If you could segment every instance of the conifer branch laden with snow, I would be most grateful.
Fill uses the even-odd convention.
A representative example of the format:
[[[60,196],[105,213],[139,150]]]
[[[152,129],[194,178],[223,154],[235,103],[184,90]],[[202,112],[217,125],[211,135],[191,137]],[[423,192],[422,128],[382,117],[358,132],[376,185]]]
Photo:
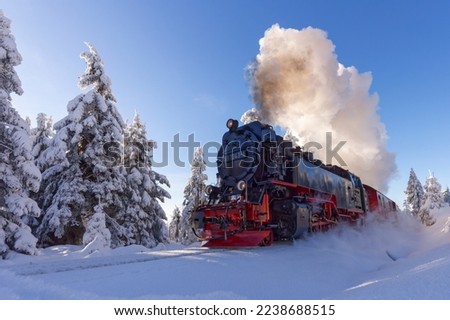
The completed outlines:
[[[23,119],[11,105],[11,93],[22,94],[21,82],[15,71],[14,67],[20,64],[22,59],[17,50],[14,37],[11,33],[9,20],[0,9],[0,256],[6,257],[10,250],[28,254],[33,254],[37,253],[36,245],[37,239],[32,235],[29,226],[24,222],[31,218],[39,216],[40,210],[36,202],[29,197],[30,192],[38,192],[41,178],[41,173],[35,165],[31,150],[31,142],[28,122]]]
[[[39,160],[41,155],[49,146],[52,139],[54,135],[53,126],[53,122],[52,118],[48,116],[44,113],[38,113],[36,120],[37,126],[31,129],[32,151],[33,156],[36,160],[36,164],[41,171],[45,171],[46,168],[41,167]]]
[[[12,35],[10,27],[11,21],[4,15],[2,10],[0,8],[0,62],[1,66],[0,79],[0,87],[2,91],[2,99],[6,98],[11,101],[10,93],[14,92],[18,95],[23,95],[23,90],[21,86],[21,82],[14,68],[15,67],[22,63],[22,58],[17,49],[14,36]]]
[[[100,203],[94,207],[94,213],[87,223],[86,231],[83,236],[83,242],[89,250],[89,253],[100,252],[105,249],[109,249],[111,245],[111,235],[110,231],[106,227],[106,215],[104,211],[104,206]]]

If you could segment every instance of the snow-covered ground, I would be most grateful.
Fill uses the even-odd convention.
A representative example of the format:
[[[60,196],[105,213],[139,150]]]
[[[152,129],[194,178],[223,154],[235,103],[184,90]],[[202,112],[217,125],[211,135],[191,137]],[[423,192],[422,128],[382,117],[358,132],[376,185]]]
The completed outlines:
[[[315,234],[294,242],[279,244],[266,248],[238,249],[229,250],[200,248],[197,244],[189,247],[172,244],[150,250],[140,246],[133,246],[88,254],[92,250],[75,246],[59,246],[41,250],[39,256],[12,254],[9,260],[0,260],[0,299],[215,299],[379,299],[450,299],[450,232],[442,232],[450,213],[448,209],[439,212],[435,226],[426,228],[411,218],[400,213],[396,221],[379,221],[368,218],[363,227],[340,226],[328,232]]]

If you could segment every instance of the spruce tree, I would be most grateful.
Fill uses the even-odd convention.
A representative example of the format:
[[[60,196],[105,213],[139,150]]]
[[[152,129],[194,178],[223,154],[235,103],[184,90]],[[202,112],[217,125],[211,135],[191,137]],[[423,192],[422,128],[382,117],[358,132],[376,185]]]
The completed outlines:
[[[445,203],[443,195],[441,191],[441,186],[436,177],[431,173],[427,179],[424,186],[425,192],[424,197],[424,201],[423,206],[427,206],[431,210],[435,209],[439,209],[445,206]]]
[[[44,113],[39,113],[36,118],[37,126],[31,129],[31,135],[32,149],[31,153],[34,158],[35,163],[41,172],[43,172],[47,169],[45,166],[45,162],[41,161],[41,156],[46,149],[50,146],[50,142],[54,135],[53,128],[53,120]],[[31,198],[36,201],[39,207],[42,207],[44,196],[44,184],[42,184],[38,192],[34,192],[30,194]],[[34,217],[30,217],[27,222],[27,223],[32,229],[35,233],[39,223],[38,219]],[[28,117],[27,122],[31,122]]]
[[[117,110],[114,97],[111,92],[110,81],[105,73],[102,60],[93,46],[87,44],[89,51],[81,54],[87,65],[85,73],[80,77],[79,85],[81,89],[90,88],[87,93],[80,94],[67,104],[68,115],[54,125],[56,133],[49,146],[41,155],[42,166],[46,168],[43,175],[44,198],[42,208],[45,213],[37,231],[41,245],[45,246],[62,243],[69,244],[85,244],[95,238],[101,237],[106,246],[116,247],[124,244],[123,229],[116,221],[116,216],[123,208],[123,197],[126,190],[126,178],[122,163],[124,122]]]
[[[432,216],[433,209],[434,210],[442,208],[445,204],[441,190],[441,186],[434,175],[430,173],[430,175],[427,179],[425,183],[424,190],[425,188],[424,200],[421,207],[419,212],[419,216],[423,224],[429,226],[435,223],[435,219]]]
[[[172,241],[179,242],[180,240],[180,228],[181,214],[180,210],[177,205],[173,211],[173,213],[171,221],[169,225],[169,239]]]
[[[409,210],[413,216],[418,217],[420,209],[422,205],[424,196],[424,191],[422,185],[416,175],[413,169],[411,167],[407,188],[405,192],[406,196],[406,202],[409,206]]]
[[[44,163],[39,162],[40,157],[45,150],[50,146],[50,142],[54,135],[53,126],[53,122],[52,118],[48,116],[44,113],[38,113],[36,120],[37,126],[31,130],[32,150],[32,154],[35,159],[36,164],[42,173],[47,168],[43,167]]]
[[[117,220],[121,224],[125,231],[127,240],[127,244],[139,244],[150,248],[155,246],[159,243],[163,243],[168,242],[168,234],[166,222],[166,215],[159,202],[164,202],[165,198],[170,198],[170,194],[163,188],[164,184],[170,188],[170,184],[166,177],[152,170],[151,156],[156,145],[154,141],[147,139],[146,127],[141,121],[139,115],[136,114],[131,124],[126,127],[125,134],[125,146],[124,165],[126,169],[127,189],[126,203]]]
[[[205,192],[207,177],[205,173],[206,167],[203,158],[203,152],[201,148],[196,148],[191,165],[191,175],[184,190],[184,197],[182,214],[181,216],[180,239],[182,243],[187,245],[197,240],[193,233],[191,225],[191,213],[199,205],[206,203],[207,199]]]
[[[41,173],[35,165],[31,150],[31,142],[28,124],[11,105],[11,93],[22,94],[21,82],[14,68],[21,63],[22,58],[16,48],[15,39],[10,30],[10,21],[0,9],[0,256],[5,258],[10,250],[22,253],[33,254],[37,253],[36,244],[37,240],[31,233],[29,226],[24,222],[32,217],[36,217],[40,214],[40,210],[36,202],[29,197],[29,193],[38,191],[41,178]]]

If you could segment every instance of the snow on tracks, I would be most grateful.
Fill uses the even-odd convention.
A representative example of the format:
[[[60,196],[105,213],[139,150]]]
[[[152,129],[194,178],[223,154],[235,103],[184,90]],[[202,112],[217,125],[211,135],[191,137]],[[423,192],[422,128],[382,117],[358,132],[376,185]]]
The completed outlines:
[[[223,251],[223,249],[216,249],[200,248],[196,247],[177,250],[169,250],[153,251],[139,252],[134,254],[116,255],[108,257],[103,256],[95,257],[90,257],[83,259],[70,259],[45,261],[22,263],[24,264],[18,264],[5,268],[17,275],[26,276],[64,272],[87,269],[99,268],[120,265],[140,263],[164,259],[178,258],[187,256],[191,256],[209,254],[214,252]]]

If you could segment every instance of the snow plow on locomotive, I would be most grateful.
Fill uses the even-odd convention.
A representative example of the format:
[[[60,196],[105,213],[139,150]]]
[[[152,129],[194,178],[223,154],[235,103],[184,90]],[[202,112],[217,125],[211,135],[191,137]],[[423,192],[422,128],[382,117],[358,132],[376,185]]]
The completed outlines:
[[[228,132],[223,135],[221,148],[218,154],[218,186],[207,186],[206,191],[210,202],[195,209],[191,215],[193,231],[206,247],[270,246],[271,241],[297,238],[308,232],[327,229],[342,220],[358,221],[369,211],[378,211],[379,204],[383,203],[383,213],[389,208],[396,208],[396,204],[373,188],[363,184],[360,178],[347,170],[333,165],[326,165],[312,157],[312,153],[303,151],[277,135],[271,126],[256,121],[239,127],[237,120],[229,119],[227,123]]]

